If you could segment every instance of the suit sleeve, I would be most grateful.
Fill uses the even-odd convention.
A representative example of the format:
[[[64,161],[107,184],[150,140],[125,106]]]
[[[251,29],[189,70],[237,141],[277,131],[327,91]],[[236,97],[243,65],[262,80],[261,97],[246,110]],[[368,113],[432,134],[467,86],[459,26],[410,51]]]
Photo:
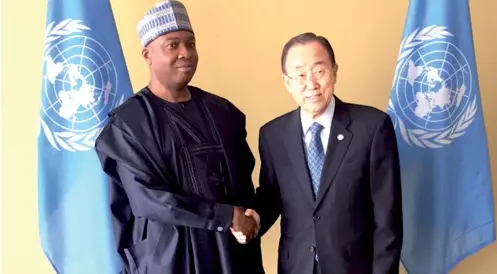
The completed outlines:
[[[104,171],[112,180],[121,184],[124,191],[119,195],[126,195],[132,212],[135,217],[140,217],[166,224],[184,226],[212,230],[228,231],[232,221],[233,211],[233,206],[225,204],[209,202],[196,197],[182,195],[173,190],[170,183],[159,178],[151,168],[153,164],[151,160],[145,156],[147,152],[145,148],[120,128],[110,123],[104,130],[97,140],[96,145],[96,151]],[[120,193],[111,193],[115,196]]]
[[[401,249],[403,238],[401,188],[401,182],[398,151],[395,133],[390,117],[386,114],[385,117],[376,129],[372,143],[370,165],[370,185],[373,205],[375,226],[374,235],[373,273],[377,274],[398,273]]]
[[[263,130],[261,130],[259,134],[259,150],[261,162],[259,181],[259,186],[256,192],[257,201],[256,212],[259,214],[261,227],[258,235],[263,236],[268,231],[275,222],[281,213],[281,199],[279,187],[275,173],[273,160],[272,159],[270,150]]]
[[[237,183],[241,185],[244,193],[237,193],[244,198],[240,200],[245,208],[254,208],[255,204],[255,191],[252,176],[255,164],[255,159],[250,148],[247,141],[246,120],[246,116],[239,110],[235,108],[234,114],[237,118],[235,123],[237,128],[236,139],[236,157]]]

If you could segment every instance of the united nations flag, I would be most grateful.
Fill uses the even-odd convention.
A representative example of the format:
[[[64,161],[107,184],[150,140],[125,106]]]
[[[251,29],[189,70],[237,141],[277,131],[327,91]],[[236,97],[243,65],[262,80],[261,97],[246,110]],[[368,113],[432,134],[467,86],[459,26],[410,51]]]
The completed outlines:
[[[459,262],[494,241],[494,212],[488,150],[475,59],[468,1],[440,0],[411,0],[397,62],[388,108],[388,112],[395,124],[401,161],[404,223],[404,241],[402,253],[402,261],[408,273],[438,274],[447,273]]]
[[[48,0],[47,19],[44,44],[43,73],[40,112],[40,129],[38,140],[39,225],[42,248],[57,273],[106,274],[115,274],[120,272],[120,261],[116,250],[112,228],[108,198],[108,179],[102,171],[93,147],[96,138],[107,121],[107,114],[133,94],[109,0]]]

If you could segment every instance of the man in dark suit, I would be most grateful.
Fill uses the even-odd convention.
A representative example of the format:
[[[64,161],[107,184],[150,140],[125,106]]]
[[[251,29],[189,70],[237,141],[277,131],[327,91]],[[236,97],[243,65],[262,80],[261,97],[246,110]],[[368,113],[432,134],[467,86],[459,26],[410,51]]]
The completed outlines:
[[[333,49],[327,39],[310,33],[305,33],[291,39],[284,47],[281,60],[284,82],[287,88],[300,107],[265,124],[260,130],[259,147],[261,161],[260,186],[257,190],[258,206],[250,213],[260,219],[260,236],[267,232],[281,214],[281,235],[278,253],[278,273],[291,274],[323,273],[328,274],[381,274],[398,273],[403,233],[402,227],[401,188],[398,153],[394,129],[388,114],[371,107],[345,103],[333,95],[337,75],[337,66]],[[241,233],[234,233],[240,243],[247,242]]]

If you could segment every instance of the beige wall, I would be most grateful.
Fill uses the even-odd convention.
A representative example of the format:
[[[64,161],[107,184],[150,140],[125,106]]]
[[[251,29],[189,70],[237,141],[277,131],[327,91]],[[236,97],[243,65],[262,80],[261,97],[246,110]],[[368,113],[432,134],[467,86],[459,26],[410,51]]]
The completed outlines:
[[[200,61],[194,83],[210,91],[229,98],[248,115],[249,143],[257,157],[257,135],[259,127],[266,121],[295,107],[280,78],[279,59],[281,48],[289,37],[305,31],[313,31],[328,37],[335,48],[339,65],[337,93],[343,100],[371,105],[385,109],[388,97],[408,3],[408,0],[352,0],[348,1],[312,0],[303,1],[289,0],[257,0],[249,1],[215,0],[211,1],[185,0],[197,33]],[[4,0],[2,10],[2,31],[3,151],[3,180],[2,212],[3,216],[2,271],[9,274],[53,273],[40,248],[37,227],[36,158],[35,140],[38,118],[38,99],[41,83],[41,64],[46,1],[34,0]],[[497,103],[497,35],[497,2],[493,0],[475,0],[471,2],[475,43],[481,90],[490,145],[495,186],[497,182],[497,112],[494,107]],[[136,91],[147,83],[148,73],[142,61],[135,26],[140,17],[156,1],[148,0],[132,1],[114,0],[112,2],[133,85]],[[496,243],[461,263],[453,273],[497,273],[497,248]],[[268,273],[275,273],[276,251],[279,227],[275,226],[263,240],[265,266]],[[253,176],[257,185],[257,169]]]

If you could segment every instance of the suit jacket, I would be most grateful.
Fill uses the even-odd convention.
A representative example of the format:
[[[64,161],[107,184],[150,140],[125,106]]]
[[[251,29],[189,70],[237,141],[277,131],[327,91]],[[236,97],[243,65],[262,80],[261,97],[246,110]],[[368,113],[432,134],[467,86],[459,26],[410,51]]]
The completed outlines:
[[[402,226],[401,184],[398,151],[393,125],[388,115],[381,111],[370,107],[345,103],[337,98],[318,194],[314,199],[304,149],[303,135],[299,108],[269,122],[261,128],[259,136],[259,149],[261,161],[260,182],[257,191],[258,204],[256,210],[261,218],[261,237],[273,224],[281,214],[281,234],[278,251],[278,273],[291,274],[303,274],[312,273],[316,254],[321,273],[346,274],[379,274],[398,273],[403,233]]]

